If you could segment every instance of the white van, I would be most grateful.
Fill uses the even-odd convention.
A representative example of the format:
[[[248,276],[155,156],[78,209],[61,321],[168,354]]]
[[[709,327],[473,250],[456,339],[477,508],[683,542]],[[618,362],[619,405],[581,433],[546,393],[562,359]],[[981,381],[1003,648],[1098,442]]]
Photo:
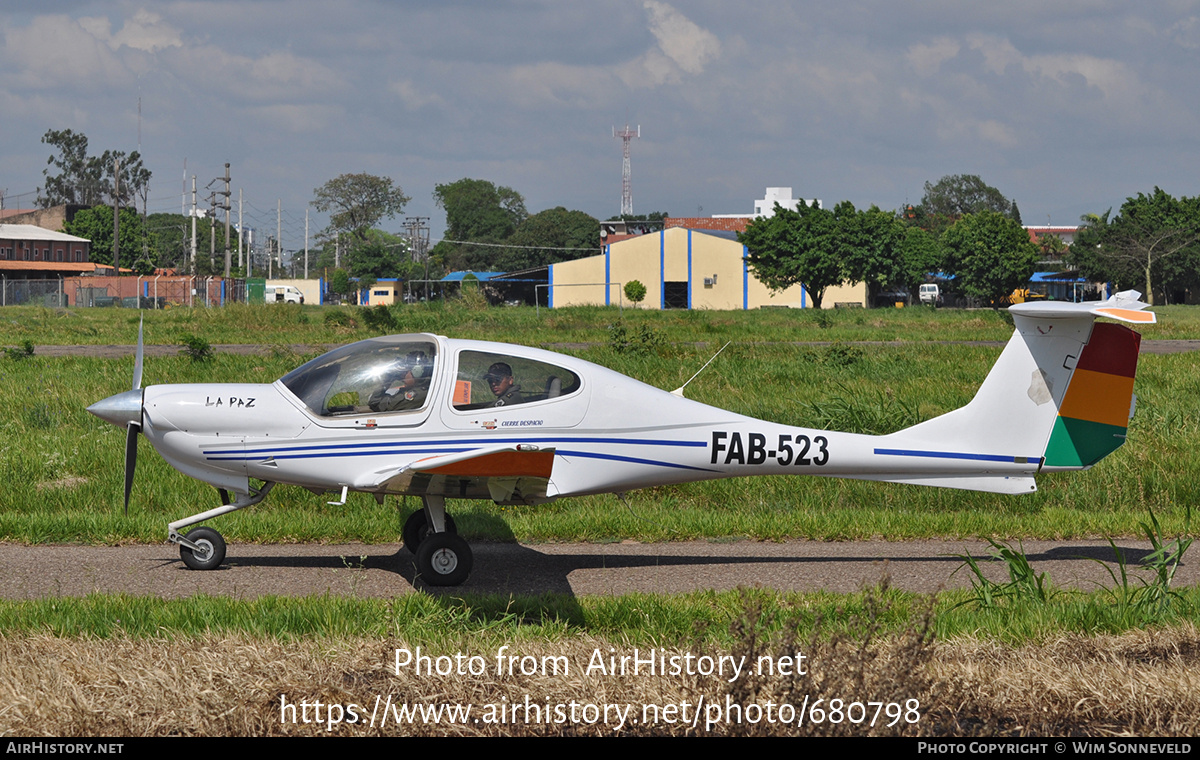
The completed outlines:
[[[266,303],[291,303],[304,304],[304,296],[298,288],[290,285],[267,285],[265,288],[265,299]]]
[[[938,284],[928,283],[919,285],[919,299],[922,304],[932,305],[936,306],[941,304],[942,298]]]

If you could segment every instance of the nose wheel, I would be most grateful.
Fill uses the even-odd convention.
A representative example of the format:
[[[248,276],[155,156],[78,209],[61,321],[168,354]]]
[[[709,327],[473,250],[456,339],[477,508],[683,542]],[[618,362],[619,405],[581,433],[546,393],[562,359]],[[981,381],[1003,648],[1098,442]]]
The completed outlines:
[[[215,569],[223,562],[226,555],[226,544],[220,533],[210,528],[200,527],[190,531],[183,537],[187,543],[180,542],[180,557],[187,567],[194,570],[210,570]]]
[[[420,577],[430,586],[456,586],[464,583],[470,573],[473,563],[473,556],[468,543],[452,532],[431,533],[421,542],[416,555],[416,566]]]

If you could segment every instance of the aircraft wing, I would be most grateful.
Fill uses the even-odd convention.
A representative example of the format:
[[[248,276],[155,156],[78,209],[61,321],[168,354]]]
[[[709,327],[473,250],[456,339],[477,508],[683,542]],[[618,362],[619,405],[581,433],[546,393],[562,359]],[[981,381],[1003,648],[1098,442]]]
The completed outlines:
[[[500,504],[531,504],[547,501],[547,489],[553,469],[555,449],[516,444],[484,447],[470,451],[434,456],[412,462],[398,469],[378,474],[376,482],[364,489],[388,493],[416,495],[439,495],[450,498],[489,498]]]

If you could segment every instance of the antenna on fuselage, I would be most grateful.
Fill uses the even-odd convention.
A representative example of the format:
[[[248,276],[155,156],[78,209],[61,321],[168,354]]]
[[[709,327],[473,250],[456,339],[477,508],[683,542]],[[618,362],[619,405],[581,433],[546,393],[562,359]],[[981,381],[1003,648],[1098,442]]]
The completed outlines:
[[[687,385],[706,369],[728,346],[731,342],[728,342],[723,346],[687,381],[681,386],[671,392],[672,394],[681,397],[685,397],[683,392]]]

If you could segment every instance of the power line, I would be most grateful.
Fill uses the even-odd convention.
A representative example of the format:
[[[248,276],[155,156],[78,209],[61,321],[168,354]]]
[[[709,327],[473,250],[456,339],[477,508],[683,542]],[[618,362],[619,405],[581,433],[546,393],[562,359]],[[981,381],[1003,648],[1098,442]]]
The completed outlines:
[[[552,250],[563,251],[595,251],[600,249],[600,246],[594,247],[562,247],[531,245],[513,245],[501,243],[489,243],[470,241],[463,241],[449,240],[444,238],[437,241],[454,244],[517,249]]]

